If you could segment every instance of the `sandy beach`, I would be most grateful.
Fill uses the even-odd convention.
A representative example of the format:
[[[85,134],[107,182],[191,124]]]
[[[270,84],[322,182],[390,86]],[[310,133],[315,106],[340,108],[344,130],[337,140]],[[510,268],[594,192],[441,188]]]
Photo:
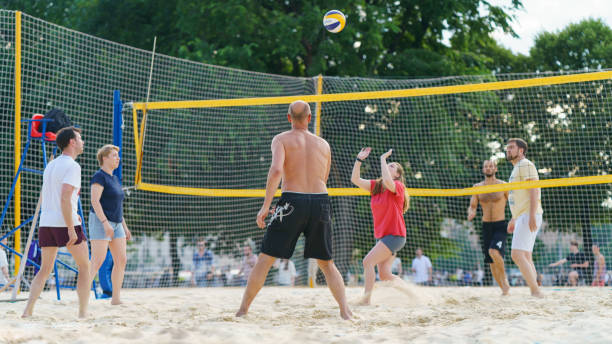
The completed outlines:
[[[527,288],[512,288],[510,297],[502,297],[498,288],[457,287],[453,288],[423,288],[411,286],[400,289],[382,283],[375,288],[371,306],[353,307],[354,321],[341,321],[335,302],[326,287],[314,288],[264,287],[255,301],[248,315],[242,319],[234,317],[243,292],[242,288],[168,289],[126,289],[122,292],[124,305],[111,306],[108,300],[92,300],[90,304],[90,318],[78,321],[76,295],[75,291],[63,291],[63,301],[56,301],[54,292],[45,292],[37,304],[34,316],[26,321],[19,318],[26,302],[1,302],[0,343],[325,343],[612,343],[612,290],[608,288],[593,288],[585,287],[573,289],[545,288],[545,299],[530,298]],[[347,288],[347,295],[353,305],[362,293],[362,288]],[[4,292],[0,298],[5,301],[10,295]]]

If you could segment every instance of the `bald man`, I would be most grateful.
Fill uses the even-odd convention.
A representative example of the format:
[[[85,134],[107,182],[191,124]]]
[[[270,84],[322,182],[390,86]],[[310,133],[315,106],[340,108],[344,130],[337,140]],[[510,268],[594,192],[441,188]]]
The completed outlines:
[[[305,240],[304,258],[315,258],[319,267],[324,274],[328,285],[339,306],[341,317],[346,320],[350,319],[351,315],[346,299],[343,279],[332,260],[331,225],[331,205],[326,186],[331,164],[331,152],[329,144],[323,139],[309,132],[308,125],[312,117],[309,105],[303,101],[295,101],[289,107],[287,118],[291,125],[292,129],[274,136],[271,144],[272,160],[267,179],[265,199],[256,219],[257,224],[261,229],[266,228],[265,219],[270,212],[272,215],[262,242],[260,255],[249,277],[240,308],[236,314],[237,317],[247,314],[249,307],[266,280],[267,275],[276,258],[288,259],[292,256],[299,236],[304,232]],[[282,195],[271,212],[271,202],[282,178]]]
[[[468,210],[468,220],[471,221],[476,215],[478,204],[480,204],[482,211],[482,230],[481,239],[485,263],[489,264],[494,278],[502,290],[502,295],[508,295],[510,287],[505,273],[504,260],[507,232],[507,224],[505,218],[505,209],[508,197],[508,192],[494,192],[492,193],[480,194],[472,196]],[[505,182],[496,178],[497,166],[495,162],[491,160],[484,160],[482,169],[485,179],[473,186],[493,185]]]

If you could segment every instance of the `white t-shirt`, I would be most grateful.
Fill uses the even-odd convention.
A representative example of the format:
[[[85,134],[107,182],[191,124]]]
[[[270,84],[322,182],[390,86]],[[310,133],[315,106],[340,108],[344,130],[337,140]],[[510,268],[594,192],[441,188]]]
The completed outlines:
[[[42,199],[40,221],[40,226],[51,227],[68,227],[62,215],[61,206],[61,190],[63,184],[68,184],[76,188],[71,196],[71,203],[73,222],[75,226],[81,223],[78,213],[78,197],[81,185],[81,167],[76,161],[69,156],[65,155],[61,155],[49,163],[45,169],[43,176]]]
[[[291,285],[291,279],[297,275],[294,263],[290,260],[289,259],[287,269],[285,269],[285,264],[284,262],[280,262],[278,269],[278,274],[277,281],[279,285],[287,286]]]
[[[2,247],[0,247],[0,285],[3,286],[8,282],[5,277],[3,272],[1,271],[2,267],[6,267],[8,270],[8,266],[9,267],[6,253]]]
[[[428,269],[433,267],[428,257],[423,255],[419,258],[414,258],[412,262],[412,267],[415,271],[414,281],[415,283],[428,282],[429,276]]]
[[[396,257],[393,262],[392,265],[391,269],[392,273],[397,274],[399,274],[399,272],[401,265],[401,259],[398,257]]]

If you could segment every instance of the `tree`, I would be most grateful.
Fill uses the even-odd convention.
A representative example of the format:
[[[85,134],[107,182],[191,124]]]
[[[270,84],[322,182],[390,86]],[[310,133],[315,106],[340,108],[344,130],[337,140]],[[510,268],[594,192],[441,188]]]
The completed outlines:
[[[535,44],[530,53],[535,69],[543,71],[558,70],[601,69],[612,65],[612,29],[605,24],[601,19],[587,19],[578,23],[569,25],[559,32],[543,32],[536,37]]]
[[[157,52],[212,64],[262,72],[298,76],[313,76],[319,74],[342,76],[434,76],[482,73],[488,72],[487,56],[475,51],[477,47],[492,43],[489,33],[498,28],[513,34],[510,25],[513,11],[522,8],[521,0],[513,0],[508,7],[495,6],[484,0],[461,0],[439,3],[423,0],[390,1],[306,0],[299,1],[249,0],[207,1],[180,0],[173,2],[158,0],[84,0],[47,2],[43,1],[3,0],[3,8],[20,9],[31,15],[96,36],[150,51],[154,35],[158,37]],[[322,15],[330,8],[342,10],[347,17],[348,24],[341,34],[328,33],[322,26]],[[445,35],[450,35],[450,45],[443,43]]]

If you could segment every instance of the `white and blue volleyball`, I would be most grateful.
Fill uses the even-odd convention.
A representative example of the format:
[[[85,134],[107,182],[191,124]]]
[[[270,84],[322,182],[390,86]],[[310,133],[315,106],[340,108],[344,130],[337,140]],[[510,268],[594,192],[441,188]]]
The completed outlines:
[[[330,32],[334,33],[338,33],[344,29],[346,22],[345,17],[343,13],[337,10],[331,10],[324,15],[323,22],[324,27]]]

